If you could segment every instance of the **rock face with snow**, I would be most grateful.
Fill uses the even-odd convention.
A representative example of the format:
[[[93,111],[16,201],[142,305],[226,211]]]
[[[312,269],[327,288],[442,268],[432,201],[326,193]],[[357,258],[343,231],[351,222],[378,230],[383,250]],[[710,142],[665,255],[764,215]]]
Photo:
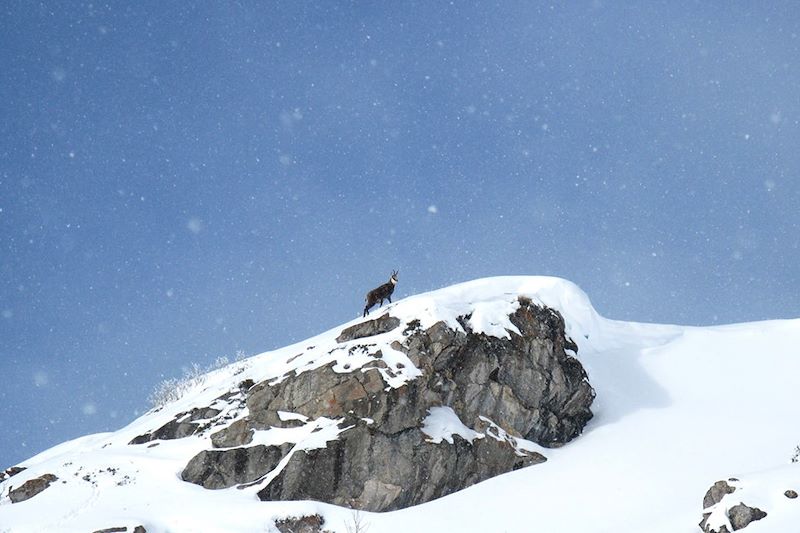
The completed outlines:
[[[738,479],[732,478],[727,481],[723,480],[717,481],[706,493],[703,500],[703,518],[699,525],[705,533],[729,533],[743,529],[752,522],[765,518],[768,514],[757,507],[751,507],[741,502],[728,506],[722,501],[737,491]]]
[[[418,319],[402,320],[389,314],[348,327],[335,339],[348,356],[309,371],[296,370],[278,379],[239,383],[237,390],[218,399],[223,404],[246,407],[246,414],[230,421],[231,408],[198,405],[159,428],[133,439],[133,445],[208,433],[211,447],[196,454],[183,470],[181,479],[211,489],[259,485],[258,497],[264,500],[315,500],[370,511],[396,510],[435,499],[489,478],[545,460],[532,443],[547,447],[560,446],[577,436],[592,415],[590,407],[595,394],[579,361],[568,353],[577,351],[577,346],[566,337],[564,321],[558,312],[521,297],[509,317],[505,339],[475,330],[469,314],[457,317],[459,327],[439,321],[424,329]],[[299,450],[291,442],[259,443],[253,437],[259,432],[282,428],[291,432],[309,424],[327,420],[325,427],[337,435],[323,446]],[[370,355],[368,365],[359,364],[365,353]]]
[[[58,479],[54,474],[45,474],[44,475],[28,480],[20,486],[16,488],[12,488],[9,492],[9,497],[12,503],[19,503],[27,500],[37,495],[49,487],[52,483]]]
[[[24,471],[27,468],[21,467],[10,467],[0,473],[0,483]]]
[[[117,431],[86,436],[61,444],[0,473],[0,533],[38,531],[275,531],[400,533],[410,531],[612,531],[622,533],[690,531],[705,513],[704,531],[796,532],[800,517],[800,469],[786,459],[797,445],[795,396],[800,384],[800,319],[704,328],[622,322],[599,317],[584,292],[568,281],[545,277],[511,276],[472,281],[396,301],[365,321],[362,317],[294,345],[257,355],[181,381],[154,408]],[[746,419],[749,430],[726,439],[724,448],[704,446]],[[717,483],[702,503],[699,498],[721,471],[747,473],[745,478]],[[358,512],[348,508],[395,509],[452,492],[443,499],[391,513]],[[543,460],[547,462],[459,490],[484,478]],[[581,367],[585,367],[603,407],[598,410]],[[574,440],[590,414],[591,430]],[[283,499],[311,498],[340,505]],[[720,377],[731,394],[720,394]]]

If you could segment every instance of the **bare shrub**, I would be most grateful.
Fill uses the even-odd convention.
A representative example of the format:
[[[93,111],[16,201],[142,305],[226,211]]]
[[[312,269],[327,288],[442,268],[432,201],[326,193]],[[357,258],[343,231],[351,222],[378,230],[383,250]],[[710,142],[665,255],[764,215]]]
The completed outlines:
[[[205,368],[194,362],[188,367],[183,369],[183,375],[179,378],[167,378],[158,383],[148,397],[148,402],[154,410],[181,399],[187,392],[200,386],[204,383],[208,373],[232,364],[227,356],[219,356],[213,362]],[[249,366],[244,352],[240,350],[236,352],[235,362],[237,366],[233,375],[241,374]]]
[[[351,516],[350,521],[345,524],[346,529],[348,533],[367,533],[370,527],[365,518],[363,514],[358,510],[353,510]]]

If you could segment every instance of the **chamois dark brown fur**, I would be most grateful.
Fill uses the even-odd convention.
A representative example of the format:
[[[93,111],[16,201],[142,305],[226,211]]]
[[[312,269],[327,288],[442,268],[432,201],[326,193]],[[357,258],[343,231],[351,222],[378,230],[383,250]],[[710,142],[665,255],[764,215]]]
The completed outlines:
[[[365,299],[366,303],[362,317],[367,316],[369,309],[379,302],[381,307],[385,298],[391,304],[391,297],[398,280],[398,271],[393,271],[388,282],[383,284],[376,288],[368,292]]]

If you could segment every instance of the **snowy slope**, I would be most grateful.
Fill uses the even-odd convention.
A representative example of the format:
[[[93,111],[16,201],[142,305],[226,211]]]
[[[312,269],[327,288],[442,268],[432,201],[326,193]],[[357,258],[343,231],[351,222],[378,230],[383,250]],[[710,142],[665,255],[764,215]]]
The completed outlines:
[[[734,506],[740,499],[767,512],[769,516],[745,529],[754,533],[800,531],[800,501],[784,497],[787,488],[800,492],[800,465],[789,463],[793,450],[800,442],[800,417],[794,398],[800,386],[800,320],[776,321],[707,328],[638,324],[607,320],[596,313],[585,294],[571,282],[548,277],[503,277],[478,280],[407,298],[390,306],[390,314],[406,322],[417,318],[425,328],[442,319],[458,329],[457,316],[472,313],[471,326],[490,335],[504,336],[515,327],[507,320],[521,294],[561,311],[570,337],[580,346],[578,355],[597,394],[594,417],[581,437],[560,449],[544,451],[548,462],[510,473],[425,505],[385,514],[362,513],[371,533],[419,531],[600,532],[697,532],[704,493],[716,480],[737,477],[741,488],[720,504]],[[88,531],[115,526],[143,526],[149,531],[270,531],[274,518],[320,513],[331,531],[344,531],[353,518],[351,511],[313,502],[260,502],[253,490],[228,489],[213,491],[181,481],[178,475],[191,457],[208,446],[207,435],[160,442],[157,447],[127,445],[133,438],[163,425],[180,412],[207,405],[243,380],[283,379],[292,371],[306,371],[336,361],[340,371],[356,371],[375,358],[365,352],[358,364],[344,368],[345,346],[335,342],[340,332],[358,319],[298,344],[256,356],[213,372],[177,402],[146,414],[118,432],[88,436],[65,443],[20,464],[28,469],[0,485],[0,531]],[[292,430],[268,430],[256,436],[256,442],[297,442],[307,448],[322,446],[337,435],[335,424],[313,431],[324,422],[316,421]],[[25,481],[50,472],[59,478],[50,488],[29,500],[11,505],[7,492]],[[371,339],[386,357],[403,358],[405,354],[389,348],[396,334],[389,332]],[[403,373],[384,377],[388,386],[399,387],[419,374],[406,358]],[[230,421],[243,413],[231,410]]]

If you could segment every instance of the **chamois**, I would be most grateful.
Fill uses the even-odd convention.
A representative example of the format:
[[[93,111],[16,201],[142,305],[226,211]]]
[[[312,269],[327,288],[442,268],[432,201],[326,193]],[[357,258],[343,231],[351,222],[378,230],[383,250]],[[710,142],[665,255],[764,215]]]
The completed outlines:
[[[381,307],[384,299],[387,299],[390,304],[391,302],[391,296],[398,281],[398,271],[393,271],[391,275],[389,281],[368,292],[365,299],[366,303],[362,317],[367,316],[369,309],[379,302]]]

